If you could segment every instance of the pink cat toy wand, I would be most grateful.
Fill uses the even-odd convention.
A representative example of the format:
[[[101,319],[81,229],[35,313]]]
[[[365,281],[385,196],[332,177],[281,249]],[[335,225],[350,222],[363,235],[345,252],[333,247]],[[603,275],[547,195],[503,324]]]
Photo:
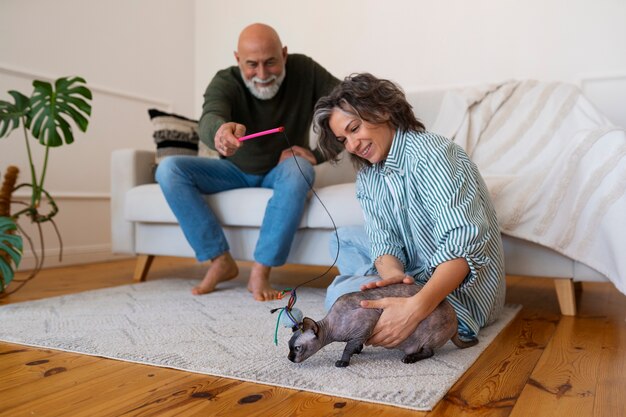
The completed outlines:
[[[263,131],[248,135],[238,138],[239,142],[243,141],[261,136],[269,135],[270,134],[282,132],[284,131],[284,127],[280,127]]]

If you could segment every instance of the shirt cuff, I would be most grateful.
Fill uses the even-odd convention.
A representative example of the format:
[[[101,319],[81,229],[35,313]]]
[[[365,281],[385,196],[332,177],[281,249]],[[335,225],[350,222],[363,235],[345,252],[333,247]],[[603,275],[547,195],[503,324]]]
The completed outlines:
[[[430,263],[431,272],[431,276],[438,265],[451,260],[461,258],[465,259],[469,266],[470,272],[461,284],[459,288],[463,288],[472,285],[476,278],[479,271],[490,263],[490,258],[484,254],[484,250],[477,245],[473,248],[464,248],[456,246],[449,246],[439,249],[433,256]]]
[[[383,246],[379,247],[375,246],[372,249],[372,257],[374,264],[375,269],[375,263],[378,258],[385,255],[389,255],[393,256],[398,259],[401,263],[404,271],[406,271],[407,265],[407,261],[404,253],[402,248],[394,246]]]

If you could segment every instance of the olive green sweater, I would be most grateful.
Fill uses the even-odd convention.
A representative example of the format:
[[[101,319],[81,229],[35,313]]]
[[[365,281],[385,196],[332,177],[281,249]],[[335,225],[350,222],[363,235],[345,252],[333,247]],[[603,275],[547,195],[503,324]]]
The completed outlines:
[[[293,54],[288,56],[286,63],[286,76],[276,96],[269,100],[260,100],[252,95],[242,80],[238,66],[233,66],[218,72],[208,86],[204,95],[203,111],[199,123],[199,137],[210,149],[215,149],[214,138],[219,127],[225,122],[234,122],[246,125],[246,135],[269,129],[284,126],[289,143],[282,133],[273,134],[244,141],[242,147],[232,156],[227,158],[245,172],[252,174],[264,174],[276,165],[282,151],[292,145],[298,145],[309,150],[309,133],[315,104],[319,98],[329,93],[339,80],[306,55]],[[313,152],[318,162],[323,162],[323,155],[316,148]]]

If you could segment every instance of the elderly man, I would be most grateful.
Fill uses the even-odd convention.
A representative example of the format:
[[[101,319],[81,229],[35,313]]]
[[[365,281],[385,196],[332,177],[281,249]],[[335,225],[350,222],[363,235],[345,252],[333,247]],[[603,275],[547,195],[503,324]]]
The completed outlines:
[[[309,134],[313,108],[318,99],[328,93],[339,81],[311,58],[298,54],[289,55],[275,30],[269,26],[257,23],[247,27],[241,32],[235,54],[237,65],[218,72],[206,89],[202,114],[199,124],[200,139],[221,155],[220,160],[185,156],[170,156],[160,163],[156,175],[163,192],[198,260],[211,262],[202,282],[191,291],[196,295],[212,292],[218,283],[235,278],[239,272],[219,222],[202,197],[203,194],[210,194],[237,188],[258,187],[274,189],[267,206],[254,254],[254,261],[247,286],[257,301],[274,300],[279,293],[269,284],[271,268],[285,263],[302,214],[307,193],[314,180],[314,171],[312,166],[323,161],[321,151],[309,149]],[[290,144],[279,134],[243,141],[237,139],[247,134],[266,130],[283,125]]]

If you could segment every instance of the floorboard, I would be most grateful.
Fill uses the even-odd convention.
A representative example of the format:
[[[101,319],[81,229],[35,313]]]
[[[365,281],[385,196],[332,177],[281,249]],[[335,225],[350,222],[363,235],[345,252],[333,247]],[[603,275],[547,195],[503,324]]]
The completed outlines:
[[[0,416],[230,416],[429,416],[576,416],[609,417],[626,415],[626,297],[608,283],[584,283],[577,299],[578,315],[574,317],[561,317],[552,279],[508,276],[507,281],[507,303],[524,305],[522,311],[486,350],[431,412],[421,412],[235,380],[8,343],[0,343]],[[120,261],[46,269],[17,292],[0,299],[0,305],[132,283],[136,262],[135,258]],[[205,268],[191,259],[156,257],[147,279],[202,278]],[[326,268],[296,265],[288,265],[273,270],[272,281],[278,289],[288,287],[320,275]],[[312,286],[325,287],[337,270],[332,270],[329,274],[312,282]],[[245,281],[250,271],[250,263],[240,263],[240,280]],[[26,273],[18,273],[18,279],[25,277]]]

